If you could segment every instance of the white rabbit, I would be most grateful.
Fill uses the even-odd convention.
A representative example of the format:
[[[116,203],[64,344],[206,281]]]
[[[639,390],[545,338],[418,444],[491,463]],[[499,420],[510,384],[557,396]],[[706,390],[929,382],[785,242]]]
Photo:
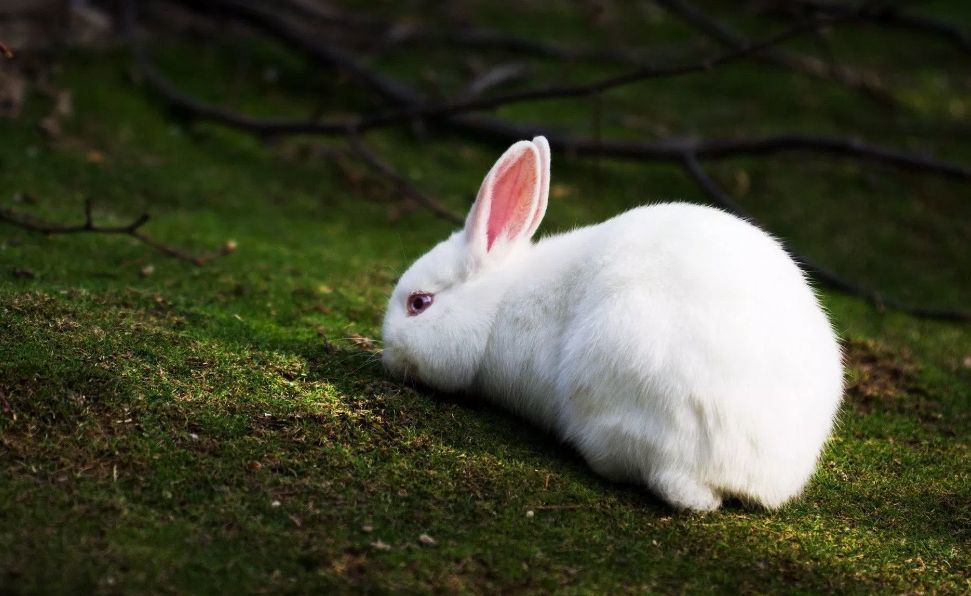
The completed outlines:
[[[775,509],[799,494],[813,472],[822,447],[831,430],[844,387],[841,353],[836,337],[804,275],[776,240],[750,223],[715,209],[678,202],[638,207],[602,223],[530,242],[548,206],[550,151],[545,137],[512,145],[487,174],[464,227],[419,259],[400,279],[390,299],[383,326],[383,361],[390,374],[414,378],[435,388],[479,394],[551,430],[576,447],[595,471],[611,480],[641,482],[674,507],[693,510],[716,510],[726,496]]]

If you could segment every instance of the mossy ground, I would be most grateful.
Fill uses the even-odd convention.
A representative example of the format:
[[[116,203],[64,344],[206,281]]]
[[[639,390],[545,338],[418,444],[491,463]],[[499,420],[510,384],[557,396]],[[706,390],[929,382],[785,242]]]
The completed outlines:
[[[314,138],[265,143],[217,128],[181,124],[133,78],[124,52],[90,50],[61,54],[51,65],[55,86],[73,91],[76,106],[61,135],[49,139],[35,125],[51,108],[43,95],[31,94],[18,120],[0,120],[0,196],[6,205],[54,221],[80,220],[82,197],[94,197],[98,219],[125,221],[146,209],[154,216],[145,231],[170,242],[204,250],[234,239],[239,251],[201,268],[164,258],[129,238],[91,235],[40,237],[5,225],[0,248],[0,592],[266,592],[335,589],[474,591],[737,591],[959,592],[971,589],[971,455],[969,451],[969,328],[876,311],[856,298],[823,291],[823,299],[847,345],[849,390],[837,430],[804,497],[775,513],[732,506],[705,516],[675,513],[641,489],[604,483],[556,439],[475,400],[402,386],[386,377],[363,338],[377,338],[385,297],[398,273],[450,229],[422,210],[400,212],[396,191],[349,160],[330,159]],[[604,97],[602,125],[610,136],[731,135],[794,130],[851,133],[971,163],[971,142],[955,130],[971,111],[967,61],[946,45],[914,36],[868,29],[831,39],[840,57],[880,69],[905,104],[892,111],[830,84],[748,63],[699,76],[632,86]],[[966,308],[971,284],[971,211],[966,184],[859,163],[789,156],[720,162],[711,170],[772,231],[832,267],[905,299]],[[298,113],[320,94],[353,108],[370,106],[344,82],[270,45],[230,31],[219,44],[185,39],[154,50],[167,72],[198,94],[265,114]],[[597,221],[633,205],[665,199],[704,200],[677,167],[555,157],[553,198],[545,233]],[[424,138],[390,131],[367,138],[418,184],[461,212],[499,148],[436,132]],[[520,19],[482,9],[484,22],[576,42],[589,32],[583,13],[538,7],[528,3]],[[393,54],[372,58],[377,66],[451,89],[460,79],[441,50],[415,50],[410,61]],[[505,108],[501,115],[590,130],[590,103],[556,101]],[[653,13],[614,24],[612,38],[677,44],[686,31]],[[971,26],[967,6],[930,2],[927,6]],[[578,66],[561,76],[577,80],[606,72],[602,67]],[[548,81],[554,66],[536,63],[533,78]],[[270,64],[280,74],[271,85],[260,77]]]

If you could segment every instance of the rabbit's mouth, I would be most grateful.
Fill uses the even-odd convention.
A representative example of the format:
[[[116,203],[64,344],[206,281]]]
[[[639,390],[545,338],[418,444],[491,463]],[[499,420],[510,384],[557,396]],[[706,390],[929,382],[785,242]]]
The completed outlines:
[[[414,381],[418,379],[418,368],[412,361],[395,350],[386,347],[383,351],[382,356],[382,361],[386,370],[390,375],[406,382],[410,381]]]

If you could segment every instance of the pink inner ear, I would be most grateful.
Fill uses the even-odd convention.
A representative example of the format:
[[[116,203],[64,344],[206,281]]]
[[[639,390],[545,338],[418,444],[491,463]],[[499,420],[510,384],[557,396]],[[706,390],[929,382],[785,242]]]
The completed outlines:
[[[500,167],[495,177],[492,190],[492,198],[487,229],[487,250],[491,249],[494,242],[503,231],[510,238],[516,237],[528,223],[533,205],[533,197],[539,183],[537,179],[537,153],[532,150],[526,150]]]

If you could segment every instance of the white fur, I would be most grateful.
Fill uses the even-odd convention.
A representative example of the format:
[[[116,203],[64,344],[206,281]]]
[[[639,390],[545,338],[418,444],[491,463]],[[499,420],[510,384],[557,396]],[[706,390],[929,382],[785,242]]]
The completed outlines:
[[[715,510],[728,495],[774,509],[799,494],[811,476],[841,400],[843,375],[840,349],[829,322],[802,273],[776,240],[750,223],[715,209],[680,202],[639,207],[596,225],[530,242],[528,236],[515,238],[484,256],[471,248],[468,231],[457,232],[419,259],[401,278],[390,299],[383,328],[385,365],[392,374],[412,377],[446,391],[463,390],[479,394],[551,430],[576,447],[595,471],[610,479],[643,483],[674,507],[695,510]],[[414,290],[434,293],[434,304],[418,316],[407,316],[406,300]],[[542,138],[535,141],[544,160],[545,188],[540,191],[543,211],[548,189],[549,153]]]

